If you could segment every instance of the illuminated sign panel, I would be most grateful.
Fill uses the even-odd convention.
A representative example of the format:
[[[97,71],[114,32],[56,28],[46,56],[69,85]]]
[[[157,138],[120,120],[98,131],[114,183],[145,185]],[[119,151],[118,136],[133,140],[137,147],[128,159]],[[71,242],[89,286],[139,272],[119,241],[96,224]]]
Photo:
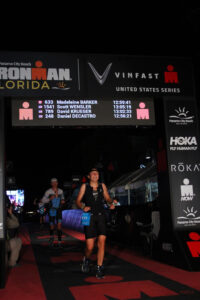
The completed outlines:
[[[14,99],[12,103],[12,122],[13,126],[118,126],[125,125],[123,126],[140,125],[155,125],[154,106],[153,99],[149,98],[125,99],[104,99],[97,98],[93,99],[64,99],[60,100],[50,99],[46,99],[31,100],[27,99],[19,100]]]

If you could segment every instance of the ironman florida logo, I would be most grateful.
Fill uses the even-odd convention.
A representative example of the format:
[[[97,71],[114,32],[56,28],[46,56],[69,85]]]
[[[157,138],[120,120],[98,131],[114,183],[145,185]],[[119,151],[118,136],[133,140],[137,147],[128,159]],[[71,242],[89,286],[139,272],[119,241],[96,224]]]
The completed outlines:
[[[44,67],[43,62],[38,60],[34,63],[33,67],[31,63],[22,63],[14,62],[12,63],[0,62],[0,90],[5,89],[10,90],[15,89],[20,90],[46,90],[55,89],[66,90],[70,89],[69,84],[72,80],[69,68],[50,68]]]

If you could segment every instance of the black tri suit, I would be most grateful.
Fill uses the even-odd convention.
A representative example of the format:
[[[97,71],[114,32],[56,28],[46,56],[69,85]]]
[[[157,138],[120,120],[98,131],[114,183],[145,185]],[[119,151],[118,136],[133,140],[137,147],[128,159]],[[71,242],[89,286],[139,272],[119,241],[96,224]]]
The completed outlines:
[[[105,235],[106,237],[106,218],[104,205],[105,203],[103,193],[103,188],[101,183],[99,183],[97,190],[93,190],[89,183],[86,183],[86,188],[84,196],[82,202],[86,204],[84,205],[87,206],[91,207],[90,214],[91,212],[91,216],[90,225],[88,226],[84,226],[84,230],[86,239],[98,237],[100,235]]]

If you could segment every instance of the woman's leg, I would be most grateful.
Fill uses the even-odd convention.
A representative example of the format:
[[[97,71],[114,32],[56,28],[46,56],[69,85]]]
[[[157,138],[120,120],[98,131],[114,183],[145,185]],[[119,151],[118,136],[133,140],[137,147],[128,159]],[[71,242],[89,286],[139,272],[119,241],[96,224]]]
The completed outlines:
[[[90,223],[90,225],[84,227],[86,242],[85,255],[83,259],[82,270],[82,272],[87,273],[90,271],[90,260],[89,260],[91,255],[94,248],[96,237],[96,228],[94,216],[91,216]]]
[[[92,253],[95,243],[96,238],[88,238],[90,239],[86,239],[86,243],[85,256],[88,260],[89,259]]]
[[[90,257],[92,253],[94,247],[95,241],[96,238],[90,238],[86,239],[86,244],[85,255],[83,259],[83,263],[82,264],[81,269],[83,273],[88,273],[90,270]]]
[[[103,264],[104,256],[105,252],[105,248],[106,236],[104,235],[99,235],[98,240],[97,246],[98,246],[97,260],[97,264],[98,266],[102,266]]]

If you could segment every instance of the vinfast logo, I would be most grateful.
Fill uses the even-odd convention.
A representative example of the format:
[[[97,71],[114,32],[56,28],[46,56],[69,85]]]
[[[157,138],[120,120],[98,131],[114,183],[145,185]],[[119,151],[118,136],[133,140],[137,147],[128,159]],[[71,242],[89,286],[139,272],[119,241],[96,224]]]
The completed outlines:
[[[171,171],[172,173],[181,172],[179,173],[186,172],[200,172],[200,163],[189,164],[185,164],[182,162],[180,162],[176,164],[171,164]]]
[[[190,179],[186,178],[183,180],[183,184],[180,186],[181,196],[181,201],[192,201],[195,195],[193,191],[193,185],[191,185],[189,180]]]
[[[170,150],[173,151],[184,151],[191,150],[196,151],[197,149],[197,142],[196,137],[184,137],[180,136],[178,137],[170,137]]]
[[[91,71],[95,79],[100,87],[102,87],[106,84],[107,89],[111,92],[136,94],[136,93],[143,94],[143,93],[152,94],[158,93],[165,94],[181,94],[181,89],[178,85],[179,83],[178,74],[175,67],[171,65],[166,65],[161,68],[161,65],[152,67],[152,65],[148,66],[144,66],[143,61],[139,66],[139,60],[135,62],[131,60],[119,60],[121,61],[111,62],[106,65],[103,65],[103,69],[98,69],[101,68],[101,64],[96,65],[87,60],[89,71],[88,69],[89,75]],[[94,86],[93,82],[89,83],[89,89],[95,90],[96,86]],[[111,84],[106,83],[110,75],[109,83]]]
[[[98,73],[94,66],[89,62],[88,63],[88,64],[90,67],[96,79],[100,85],[103,85],[107,78],[111,68],[112,64],[111,62],[106,68],[102,75]]]
[[[178,125],[183,125],[192,124],[194,121],[194,116],[189,115],[189,111],[188,110],[187,111],[185,107],[181,108],[179,106],[179,108],[174,110],[175,113],[174,114],[169,116],[169,123],[175,124]]]
[[[120,72],[122,71],[118,72],[114,72],[116,79],[126,79],[131,80],[129,79],[150,80],[158,80],[160,75],[160,73],[144,72],[134,72],[130,71],[126,72]],[[87,62],[92,71],[96,79],[99,83],[101,85],[103,85],[106,80],[111,68],[112,64],[113,63],[109,63],[102,75],[100,74],[99,73],[91,62]],[[164,73],[164,79],[165,83],[179,83],[178,78],[178,73],[174,71],[174,67],[171,65],[167,65],[167,69]]]

